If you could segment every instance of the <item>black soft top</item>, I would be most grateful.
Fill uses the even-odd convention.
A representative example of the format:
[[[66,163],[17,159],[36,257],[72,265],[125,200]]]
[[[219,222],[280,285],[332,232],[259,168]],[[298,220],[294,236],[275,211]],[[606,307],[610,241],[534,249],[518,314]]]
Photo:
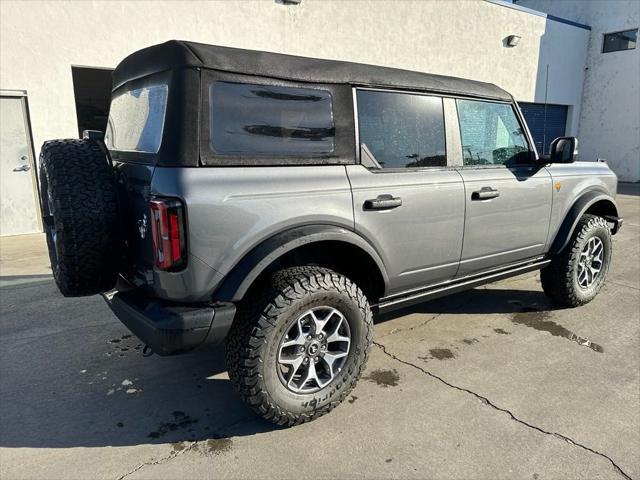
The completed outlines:
[[[252,75],[302,82],[386,87],[456,94],[508,101],[512,100],[511,94],[493,84],[452,77],[357,63],[304,57],[210,45],[186,41],[173,40],[156,45],[138,51],[125,58],[116,68],[113,73],[113,90],[128,82],[159,72],[184,68],[204,68],[239,74]]]

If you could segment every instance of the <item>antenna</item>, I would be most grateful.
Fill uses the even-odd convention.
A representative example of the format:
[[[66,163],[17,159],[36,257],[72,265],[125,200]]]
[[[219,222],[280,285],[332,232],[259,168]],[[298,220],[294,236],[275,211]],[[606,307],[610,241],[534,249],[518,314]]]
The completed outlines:
[[[544,107],[543,130],[543,154],[545,154],[546,144],[546,136],[547,112],[548,90],[549,68],[549,64],[546,64],[546,69],[545,90]]]

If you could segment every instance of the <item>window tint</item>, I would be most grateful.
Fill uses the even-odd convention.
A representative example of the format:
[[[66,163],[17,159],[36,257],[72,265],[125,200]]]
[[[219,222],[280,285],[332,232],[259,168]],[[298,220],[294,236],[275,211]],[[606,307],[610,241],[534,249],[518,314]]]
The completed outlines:
[[[128,91],[113,98],[111,103],[107,128],[105,135],[105,142],[109,149],[123,151],[132,151],[150,153],[157,153],[161,143],[166,107],[168,89],[167,85],[156,85]]]
[[[382,168],[406,168],[440,166],[446,166],[444,122],[442,99],[438,97],[390,92],[359,90],[357,94],[358,124],[361,145],[364,152],[371,154]]]
[[[490,165],[530,163],[532,159],[526,138],[511,105],[469,100],[457,100],[457,106],[463,152],[464,165]]]
[[[634,49],[636,48],[638,29],[630,30],[606,34],[604,35],[603,44],[603,53]]]
[[[210,145],[214,152],[226,154],[273,155],[304,155],[330,153],[334,151],[335,131],[333,119],[331,94],[326,90],[220,82],[214,82],[209,89],[210,115]]]

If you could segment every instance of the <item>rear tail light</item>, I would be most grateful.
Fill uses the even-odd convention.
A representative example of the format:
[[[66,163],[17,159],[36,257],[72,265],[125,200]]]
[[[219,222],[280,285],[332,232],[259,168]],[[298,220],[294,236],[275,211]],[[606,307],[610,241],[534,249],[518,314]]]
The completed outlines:
[[[151,222],[155,263],[156,267],[162,270],[178,270],[182,268],[186,265],[186,248],[184,224],[184,210],[182,204],[179,200],[171,199],[154,199],[150,201],[151,217]]]

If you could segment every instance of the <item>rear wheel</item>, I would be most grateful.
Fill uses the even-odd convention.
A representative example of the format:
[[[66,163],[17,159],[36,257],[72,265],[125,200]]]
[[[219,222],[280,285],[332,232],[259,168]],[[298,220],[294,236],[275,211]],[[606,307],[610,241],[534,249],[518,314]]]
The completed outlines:
[[[541,270],[541,283],[546,294],[555,301],[565,306],[578,306],[590,302],[597,294],[604,284],[610,265],[612,249],[611,233],[606,220],[598,216],[587,214],[581,218],[568,244],[560,255],[553,259],[551,265]]]
[[[266,419],[281,425],[293,425],[312,420],[330,411],[342,401],[353,388],[365,367],[369,348],[372,342],[372,315],[366,298],[361,290],[347,278],[331,270],[322,267],[306,266],[281,270],[255,290],[240,306],[237,317],[227,339],[227,364],[231,381],[242,398],[260,415]]]
[[[40,188],[41,206],[51,265],[55,281],[62,294],[66,296],[80,296],[91,295],[111,289],[115,284],[118,272],[120,244],[117,217],[116,188],[113,171],[102,145],[94,140],[69,139],[45,142],[40,155]]]

